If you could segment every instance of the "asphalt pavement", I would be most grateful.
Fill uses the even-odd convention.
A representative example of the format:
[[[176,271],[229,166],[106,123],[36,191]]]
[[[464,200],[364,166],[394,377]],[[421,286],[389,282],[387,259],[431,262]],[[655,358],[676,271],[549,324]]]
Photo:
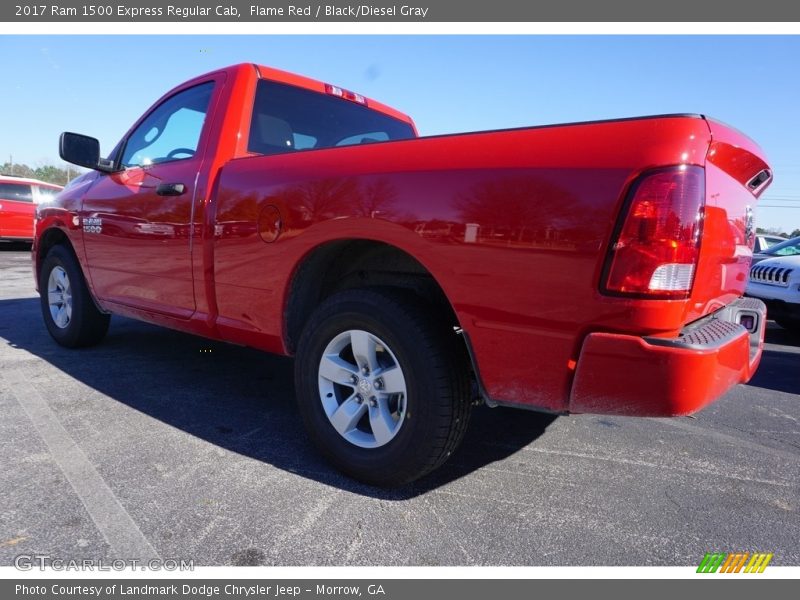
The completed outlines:
[[[772,565],[800,565],[800,340],[770,322],[764,359],[753,382],[735,388],[714,405],[691,418],[649,419],[585,415],[556,417],[507,409],[477,409],[460,451],[439,471],[403,489],[388,491],[357,484],[334,471],[310,448],[293,401],[292,361],[114,316],[107,340],[92,349],[68,350],[55,345],[43,326],[27,251],[0,247],[0,565],[10,565],[18,555],[40,553],[65,560],[89,558],[151,558],[192,560],[198,565],[697,565],[706,552],[773,552]]]

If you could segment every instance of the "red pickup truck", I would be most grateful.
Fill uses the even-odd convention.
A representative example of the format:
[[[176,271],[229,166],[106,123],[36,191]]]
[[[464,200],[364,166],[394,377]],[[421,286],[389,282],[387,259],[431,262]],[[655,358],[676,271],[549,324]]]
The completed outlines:
[[[337,467],[357,479],[379,485],[399,485],[433,470],[457,448],[475,402],[551,412],[659,416],[684,415],[698,410],[753,374],[763,347],[765,308],[759,300],[743,298],[753,246],[752,207],[773,177],[759,147],[736,130],[701,115],[681,114],[418,138],[410,117],[351,91],[266,67],[244,63],[210,73],[175,87],[148,110],[104,159],[96,139],[71,133],[61,134],[60,151],[63,159],[90,168],[38,215],[33,260],[45,324],[57,342],[71,348],[102,340],[112,312],[206,337],[296,357],[296,396],[311,439]]]

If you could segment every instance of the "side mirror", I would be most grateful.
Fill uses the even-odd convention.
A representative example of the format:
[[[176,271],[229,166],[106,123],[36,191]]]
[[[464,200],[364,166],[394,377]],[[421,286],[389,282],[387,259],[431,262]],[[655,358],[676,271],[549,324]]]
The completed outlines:
[[[61,158],[66,161],[82,167],[105,172],[111,172],[113,168],[109,161],[100,158],[100,145],[97,139],[84,135],[68,132],[63,132],[60,137],[59,144],[59,153]]]

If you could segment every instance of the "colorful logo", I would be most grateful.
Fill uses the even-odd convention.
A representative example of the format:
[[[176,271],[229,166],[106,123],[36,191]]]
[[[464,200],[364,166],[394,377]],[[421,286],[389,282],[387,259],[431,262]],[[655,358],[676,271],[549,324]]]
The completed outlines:
[[[703,559],[697,569],[696,573],[737,573],[741,572],[746,573],[763,573],[773,556],[773,553],[706,553]]]

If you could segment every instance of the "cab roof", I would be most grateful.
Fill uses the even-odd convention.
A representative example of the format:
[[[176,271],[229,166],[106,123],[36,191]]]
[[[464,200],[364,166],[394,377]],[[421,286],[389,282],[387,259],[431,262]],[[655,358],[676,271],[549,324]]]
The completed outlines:
[[[253,70],[259,79],[266,79],[299,87],[324,94],[328,93],[326,86],[332,85],[338,87],[335,83],[319,81],[311,78],[267,66],[254,63],[239,63],[195,77],[191,81],[204,78],[214,73],[224,72],[234,76],[238,75],[247,70]],[[409,124],[416,130],[413,120],[406,114],[376,100],[364,96],[367,107]]]
[[[55,188],[61,190],[64,186],[31,178],[27,178],[10,175],[0,175],[0,182],[9,183],[16,183],[34,185],[45,187]]]

